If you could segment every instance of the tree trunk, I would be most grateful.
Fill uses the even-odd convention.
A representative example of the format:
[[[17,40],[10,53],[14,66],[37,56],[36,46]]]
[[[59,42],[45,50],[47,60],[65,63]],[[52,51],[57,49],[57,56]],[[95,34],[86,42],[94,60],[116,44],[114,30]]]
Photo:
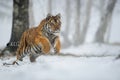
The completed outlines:
[[[17,49],[19,42],[20,39],[22,34],[25,30],[29,28],[29,23],[28,16],[29,18],[28,14],[28,10],[29,0],[13,0],[13,16],[12,27],[12,31],[10,40],[6,47],[2,52],[3,55],[6,50],[7,50],[11,52],[15,52]]]
[[[64,39],[63,45],[65,45],[62,47],[66,48],[70,46],[71,44],[68,38],[69,33],[70,21],[70,0],[66,0],[66,27],[64,33],[63,31],[64,37],[63,35]]]
[[[90,18],[91,13],[92,3],[94,1],[91,0],[87,0],[87,2],[85,14],[85,18],[82,31],[81,30],[80,39],[80,44],[83,44],[86,38],[86,35],[88,30]]]
[[[104,36],[107,29],[109,23],[112,17],[112,15],[114,8],[115,4],[117,0],[109,0],[106,8],[104,12],[101,17],[100,24],[95,36],[95,42],[104,43]]]
[[[75,27],[74,40],[74,45],[77,46],[80,44],[80,36],[81,38],[80,33],[80,4],[81,0],[77,0],[76,3],[76,13],[75,17],[76,15],[75,21],[76,27]]]
[[[34,15],[33,6],[33,0],[29,0],[29,27],[33,27],[35,23]]]

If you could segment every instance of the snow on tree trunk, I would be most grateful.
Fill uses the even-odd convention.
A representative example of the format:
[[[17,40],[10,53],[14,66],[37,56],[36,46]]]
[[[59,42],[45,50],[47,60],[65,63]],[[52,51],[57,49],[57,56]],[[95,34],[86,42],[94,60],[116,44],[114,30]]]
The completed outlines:
[[[29,0],[13,0],[13,16],[12,27],[12,31],[10,40],[6,47],[2,52],[2,53],[6,54],[4,52],[7,50],[11,52],[15,52],[18,46],[19,42],[20,39],[22,34],[25,30],[29,28],[29,23],[28,16],[29,18],[28,14],[28,10]]]
[[[110,27],[108,25],[111,20],[112,16],[112,13],[114,9],[115,4],[117,0],[109,0],[106,8],[101,17],[100,24],[95,36],[95,42],[104,43],[104,38],[107,28],[108,27]]]

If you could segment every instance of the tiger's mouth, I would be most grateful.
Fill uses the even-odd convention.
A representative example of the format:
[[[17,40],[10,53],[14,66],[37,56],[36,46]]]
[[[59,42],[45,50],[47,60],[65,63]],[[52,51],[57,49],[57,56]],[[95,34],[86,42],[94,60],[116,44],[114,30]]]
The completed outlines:
[[[48,32],[51,34],[58,36],[60,34],[60,30],[52,31],[51,28]]]
[[[60,30],[56,30],[56,31],[53,32],[55,33],[60,33]]]
[[[57,30],[52,33],[57,36],[60,34],[60,30]]]
[[[60,29],[52,30],[54,29],[49,28],[48,32],[54,34],[59,34],[60,33]]]

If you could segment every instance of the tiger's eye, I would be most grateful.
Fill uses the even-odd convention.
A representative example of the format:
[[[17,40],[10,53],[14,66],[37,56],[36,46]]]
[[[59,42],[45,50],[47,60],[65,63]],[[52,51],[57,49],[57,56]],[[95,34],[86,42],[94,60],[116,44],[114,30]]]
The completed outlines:
[[[57,23],[59,23],[59,20],[57,20]]]

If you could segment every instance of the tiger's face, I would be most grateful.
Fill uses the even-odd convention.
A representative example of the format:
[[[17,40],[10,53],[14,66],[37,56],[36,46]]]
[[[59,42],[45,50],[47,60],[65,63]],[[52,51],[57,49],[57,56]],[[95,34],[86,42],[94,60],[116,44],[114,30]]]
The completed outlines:
[[[60,32],[61,25],[60,14],[55,15],[57,16],[53,16],[49,14],[48,14],[46,19],[47,21],[47,23],[45,27],[46,27],[47,32],[51,34],[58,35]]]

